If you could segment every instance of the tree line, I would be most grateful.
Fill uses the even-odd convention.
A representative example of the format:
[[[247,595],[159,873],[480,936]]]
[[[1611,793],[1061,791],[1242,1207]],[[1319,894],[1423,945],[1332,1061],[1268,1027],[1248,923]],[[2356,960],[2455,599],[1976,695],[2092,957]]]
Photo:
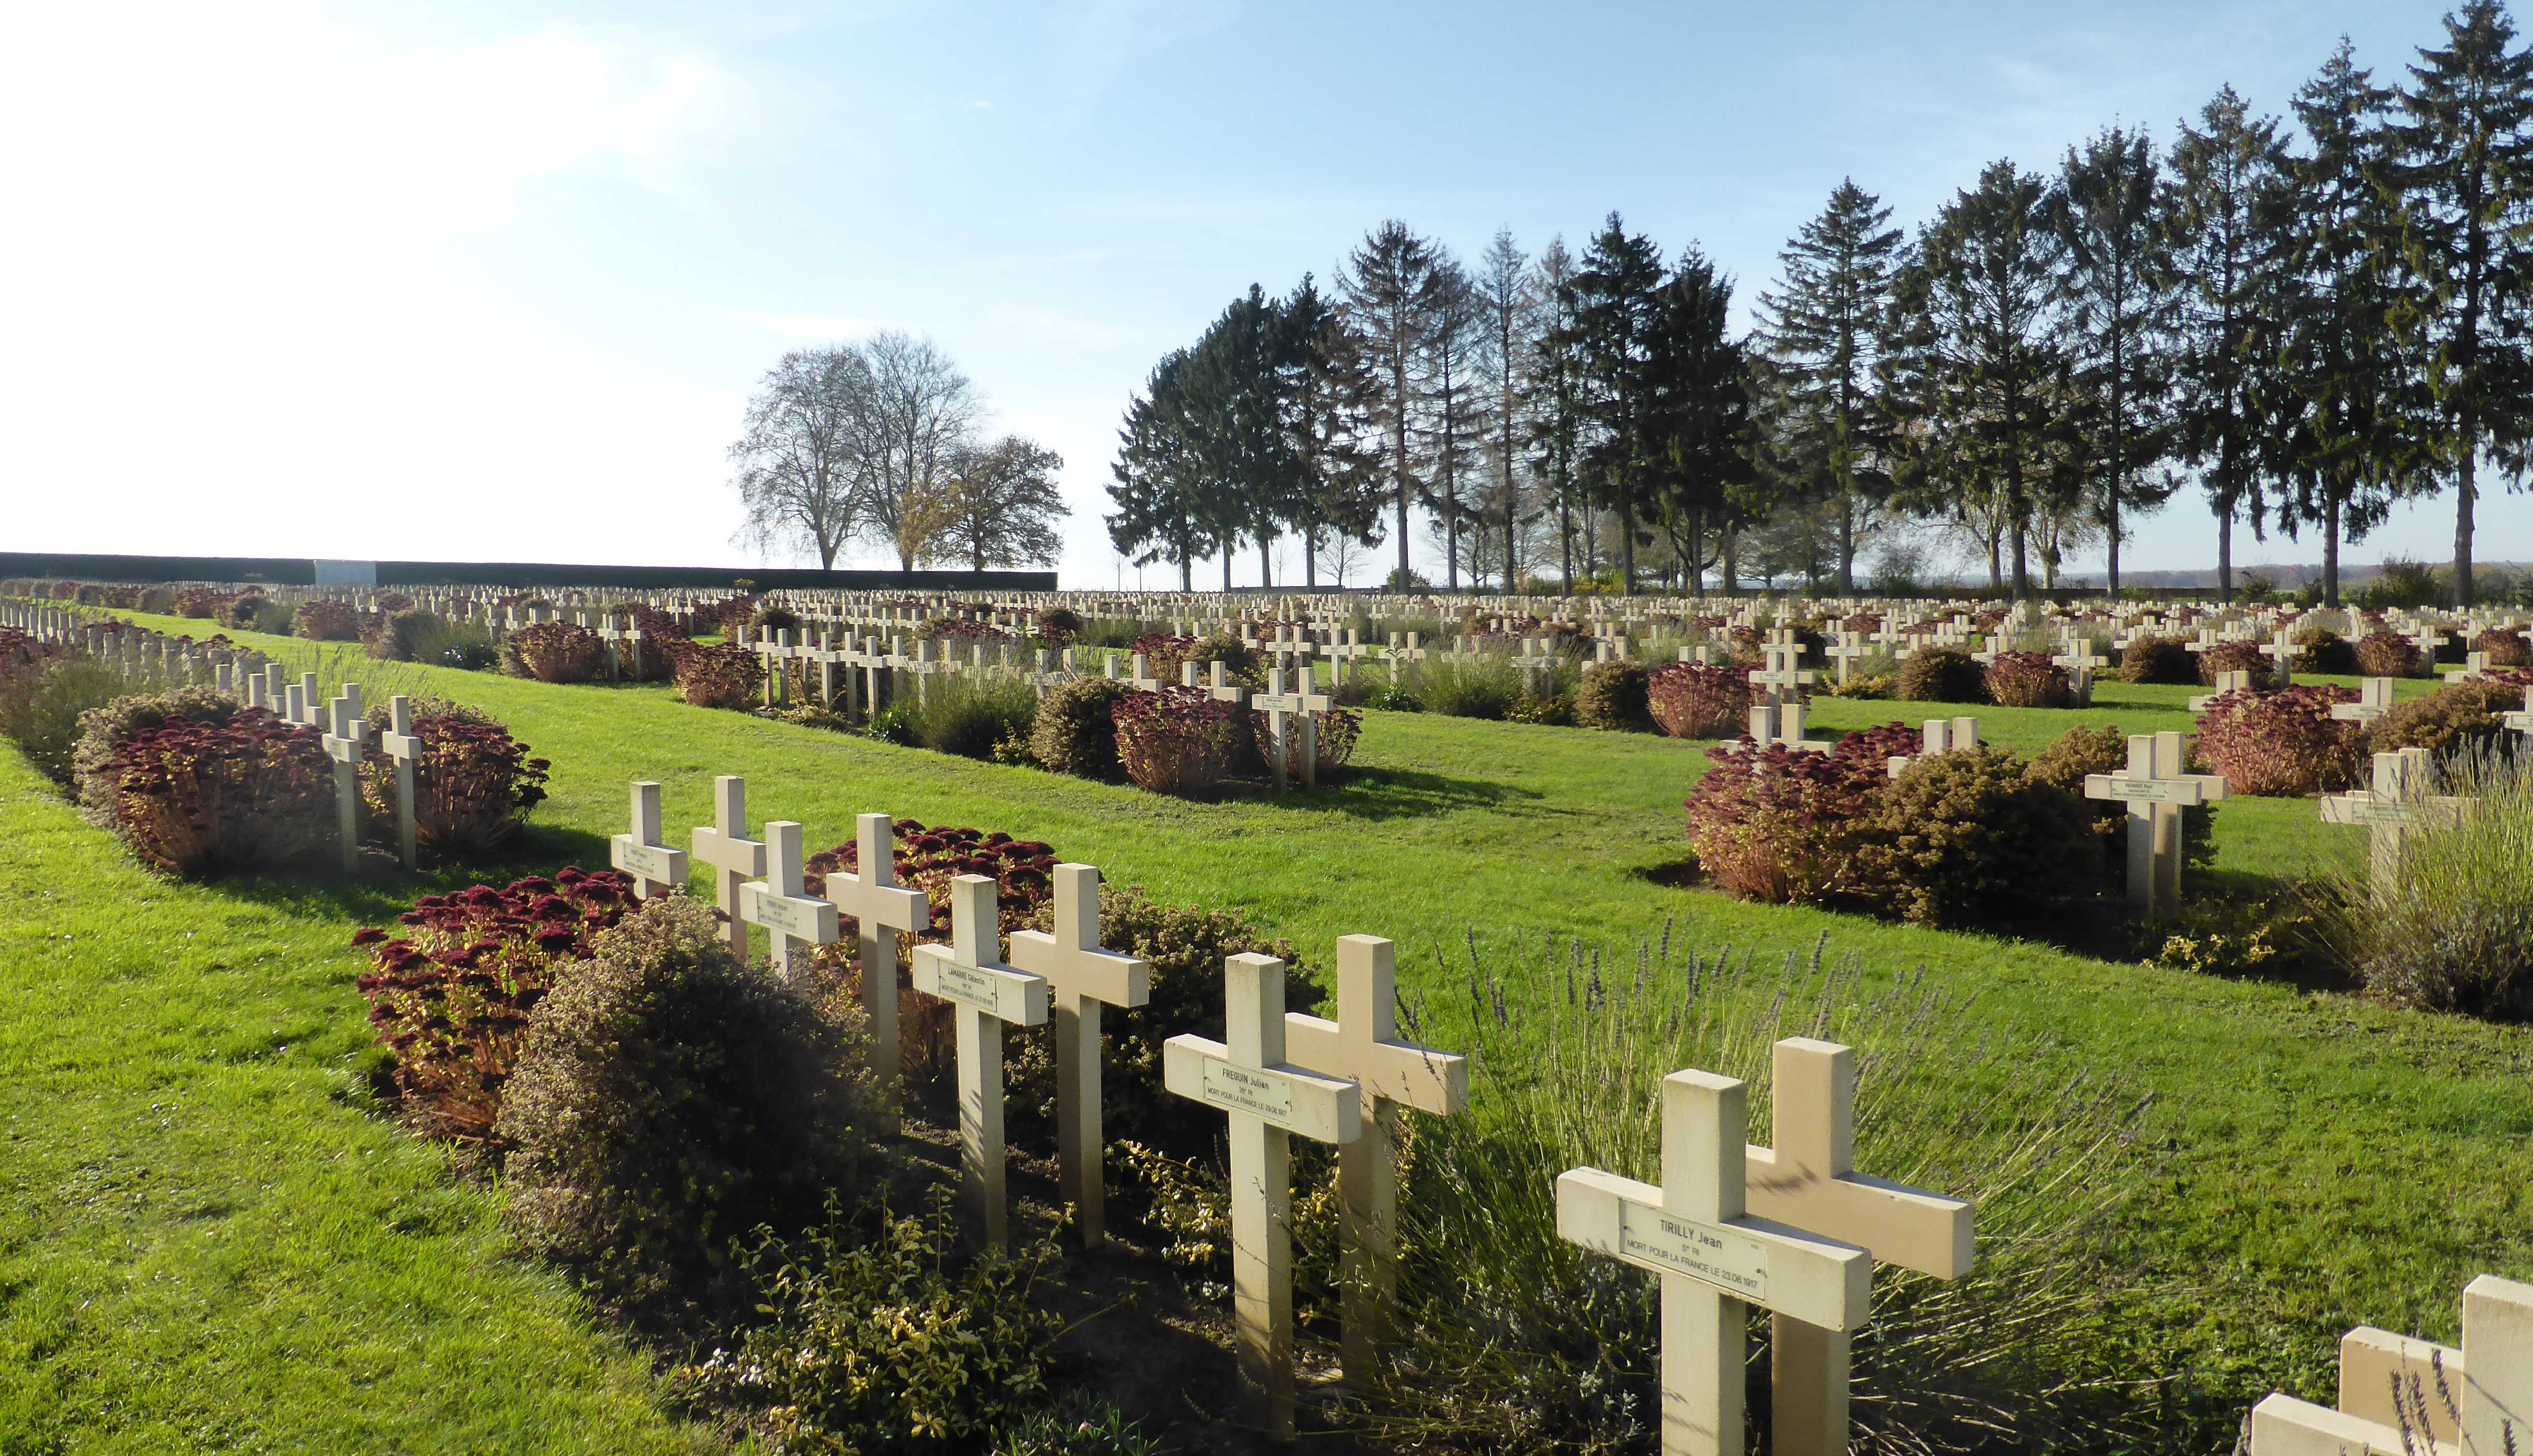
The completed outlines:
[[[987,433],[983,401],[972,382],[932,341],[883,329],[863,341],[792,351],[768,373],[749,401],[740,437],[729,449],[744,513],[736,544],[814,556],[828,570],[847,544],[862,539],[897,553],[902,570],[920,564],[964,564],[975,570],[1054,563],[1062,549],[1056,521],[1069,514],[1057,483],[1062,457],[1023,437]]]
[[[1942,521],[1985,554],[1991,588],[2022,595],[2078,550],[2100,544],[2114,594],[2133,521],[2195,487],[2213,519],[2220,590],[2230,595],[2235,531],[2320,536],[2326,599],[2337,605],[2339,553],[2407,497],[2454,493],[2454,595],[2473,602],[2474,510],[2488,474],[2519,486],[2533,442],[2533,62],[2499,0],[2468,0],[2392,85],[2379,85],[2345,40],[2291,99],[2292,122],[2259,114],[2228,86],[2160,146],[2144,128],[2105,127],[2043,173],[1996,160],[1910,236],[1874,195],[1849,179],[1792,238],[1744,334],[1727,326],[1736,282],[1692,245],[1670,257],[1613,212],[1574,256],[1555,238],[1532,257],[1501,230],[1472,265],[1395,219],[1372,229],[1323,289],[1311,276],[1280,297],[1253,285],[1190,345],[1165,355],[1128,405],[1109,492],[1111,541],[1138,563],[1173,562],[1191,589],[1195,562],[1256,546],[1269,585],[1275,542],[1300,537],[1306,586],[1392,546],[1392,586],[1412,586],[1410,518],[1421,518],[1441,552],[1444,586],[1578,581],[1609,565],[1628,592],[1647,574],[1680,587],[1783,573],[1850,594],[1870,542],[1893,523]]]

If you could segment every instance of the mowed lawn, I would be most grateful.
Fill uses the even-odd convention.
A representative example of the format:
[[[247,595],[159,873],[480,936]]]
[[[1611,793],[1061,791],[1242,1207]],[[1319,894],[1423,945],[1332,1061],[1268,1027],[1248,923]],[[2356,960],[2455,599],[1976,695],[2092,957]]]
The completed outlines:
[[[553,799],[537,811],[532,862],[601,864],[634,778],[661,780],[674,841],[707,818],[714,774],[746,776],[751,821],[800,819],[813,848],[845,842],[859,811],[1009,831],[1173,902],[1233,905],[1321,959],[1345,932],[1396,939],[1403,982],[1429,995],[1443,1040],[1465,1003],[1463,944],[1575,936],[1620,958],[1663,932],[1777,955],[1856,952],[1877,978],[1919,966],[1974,996],[1964,1035],[2019,1027],[2151,1094],[2147,1138],[2160,1171],[2150,1195],[2108,1239],[2173,1289],[2166,1306],[2115,1310],[2103,1337],[2140,1373],[2186,1372],[2197,1389],[2249,1396],[2275,1384],[2327,1396],[2336,1334],[2360,1321],[2452,1339],[2460,1287],[2477,1271],[2533,1276],[2533,1034],[1989,939],[1741,903],[1672,883],[1683,858],[1679,802],[1704,765],[1703,745],[1560,728],[1372,713],[1350,782],[1310,795],[1198,804],[684,706],[660,687],[572,687],[357,662],[351,675],[445,693],[491,710],[554,763]],[[567,1294],[503,1254],[491,1200],[363,1107],[354,1075],[367,1035],[344,938],[416,886],[301,893],[252,885],[177,889],[153,884],[37,786],[14,758],[7,766],[8,984],[0,990],[0,1073],[13,1113],[1,1323],[10,1431],[40,1431],[49,1400],[74,1431],[202,1428],[215,1445],[566,1449],[520,1433],[545,1428],[601,1450],[674,1444],[678,1435],[645,1401],[638,1367],[577,1321]],[[2353,858],[2362,836],[2320,828],[2311,802],[2235,801],[2217,814],[2228,889]],[[1986,737],[2030,753],[2076,722],[2187,730],[2186,689],[2109,686],[2085,714],[1976,709]],[[1813,720],[1831,730],[1936,714],[1937,706],[1820,700]]]

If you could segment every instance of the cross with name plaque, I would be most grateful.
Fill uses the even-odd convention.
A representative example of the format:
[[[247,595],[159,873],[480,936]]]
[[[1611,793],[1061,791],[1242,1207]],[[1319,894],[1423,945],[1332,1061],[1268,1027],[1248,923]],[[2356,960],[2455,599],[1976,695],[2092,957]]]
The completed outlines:
[[[400,693],[390,698],[388,729],[380,737],[380,747],[393,763],[398,822],[399,858],[405,870],[412,871],[418,866],[417,775],[426,740],[413,732],[410,698]]]
[[[337,812],[337,829],[342,867],[347,874],[357,869],[359,852],[360,803],[359,761],[368,733],[358,683],[344,683],[341,692],[326,706],[329,722],[321,741],[326,756],[332,761]]]
[[[2369,881],[2381,891],[2392,887],[2401,849],[2407,839],[2423,829],[2449,822],[2469,803],[2464,797],[2430,794],[2435,768],[2431,751],[2421,746],[2373,754],[2371,788],[2322,796],[2320,803],[2323,823],[2365,826],[2370,830]]]
[[[988,1246],[999,1248],[1008,1243],[1002,1028],[1005,1022],[1033,1027],[1048,1021],[1050,1006],[1048,981],[1006,965],[1000,956],[997,883],[992,877],[962,874],[952,881],[953,937],[951,946],[926,944],[915,947],[912,976],[915,989],[955,1005],[959,1114],[963,1182]]]
[[[726,938],[733,952],[744,958],[747,947],[747,922],[738,914],[741,884],[766,875],[766,844],[744,838],[745,811],[744,779],[737,776],[717,776],[714,783],[715,826],[694,828],[691,835],[692,859],[712,869],[717,904],[727,918]]]
[[[741,884],[737,918],[766,928],[769,935],[769,961],[774,971],[788,981],[805,970],[815,946],[833,942],[839,935],[837,908],[827,898],[806,896],[803,887],[802,825],[794,821],[773,821],[765,826],[766,878]]]
[[[1229,1122],[1233,1292],[1239,1372],[1252,1420],[1274,1440],[1289,1441],[1294,1429],[1294,1378],[1290,1227],[1290,1136],[1294,1134],[1340,1145],[1361,1135],[1360,1092],[1355,1081],[1319,1075],[1288,1063],[1283,961],[1255,953],[1226,958],[1226,1041],[1220,1042],[1183,1033],[1164,1043],[1164,1084],[1169,1091],[1225,1111]]]
[[[1588,1166],[1559,1176],[1556,1198],[1559,1237],[1661,1275],[1660,1427],[1663,1456],[1743,1456],[1747,1307],[1755,1306],[1836,1333],[1852,1332],[1867,1319],[1871,1256],[1864,1249],[1801,1232],[1747,1212],[1746,1087],[1738,1079],[1686,1069],[1663,1079],[1662,1183],[1654,1186]]]
[[[2178,910],[2182,863],[2181,817],[2184,808],[2226,798],[2228,784],[2222,776],[2184,774],[2185,744],[2179,731],[2129,736],[2129,761],[2125,774],[2087,776],[2086,797],[2127,803],[2127,894],[2132,905],[2155,916]]]
[[[886,1098],[896,1097],[900,1073],[899,1020],[899,934],[920,932],[931,926],[929,902],[922,892],[898,886],[894,878],[894,826],[890,815],[869,813],[856,816],[856,872],[833,871],[826,876],[826,894],[842,913],[855,919],[863,1003],[868,1018],[873,1075]]]
[[[612,837],[610,850],[611,866],[631,876],[637,898],[646,900],[671,893],[684,886],[689,875],[686,852],[667,845],[663,840],[661,784],[644,780],[630,786],[630,832]]]

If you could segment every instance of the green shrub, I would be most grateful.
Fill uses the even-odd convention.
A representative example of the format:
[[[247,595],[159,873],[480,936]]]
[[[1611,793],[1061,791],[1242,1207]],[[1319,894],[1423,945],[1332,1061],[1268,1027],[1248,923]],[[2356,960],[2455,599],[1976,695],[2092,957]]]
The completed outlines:
[[[387,661],[437,663],[447,642],[454,640],[451,623],[438,613],[427,610],[409,608],[379,614],[365,625],[363,642],[372,655]],[[484,639],[489,649],[488,634]]]
[[[750,640],[779,631],[799,632],[802,620],[797,613],[788,608],[777,605],[763,605],[753,612],[748,621]]]
[[[1575,692],[1571,716],[1577,728],[1644,732],[1653,727],[1648,701],[1649,671],[1642,663],[1623,659],[1583,668]]]
[[[140,593],[134,605],[136,610],[147,614],[165,615],[174,614],[178,594],[171,586],[153,586],[145,589]]]
[[[2406,836],[2389,883],[2355,878],[2340,884],[2337,941],[2370,992],[2398,1004],[2518,1022],[2533,1019],[2533,879],[2523,868],[2533,857],[2533,767],[2486,750],[2450,762],[2442,789],[2469,800],[2455,819]]]
[[[2155,637],[2133,640],[2119,654],[2118,677],[2124,683],[2189,684],[2199,681],[2197,656],[2189,652],[2183,640],[2176,637]]]
[[[935,676],[917,701],[913,702],[909,725],[913,743],[934,751],[981,760],[989,757],[997,743],[1030,732],[1039,707],[1033,688],[1019,676],[995,672],[965,672]]]
[[[859,1187],[871,1174],[881,1105],[868,1079],[860,1023],[849,1002],[812,999],[729,951],[714,909],[680,894],[648,901],[639,911],[592,939],[591,958],[563,968],[532,1012],[515,1071],[503,1094],[495,1134],[511,1146],[504,1182],[521,1242],[579,1275],[606,1304],[638,1320],[679,1315],[708,1298],[732,1271],[732,1240],[763,1224],[784,1235],[814,1223],[828,1189]]]
[[[57,655],[0,670],[0,733],[15,742],[32,766],[59,786],[78,794],[82,779],[78,757],[86,716],[129,694],[139,685],[117,665],[81,656]],[[111,814],[90,819],[102,827],[111,827]]]
[[[1133,689],[1108,678],[1076,678],[1046,691],[1029,728],[1029,752],[1040,766],[1079,777],[1112,781],[1126,771],[1117,760],[1117,700]]]
[[[2418,561],[2387,555],[2376,575],[2358,596],[2358,605],[2368,611],[2412,610],[2439,605],[2445,600],[2445,592],[2434,568]]]
[[[2122,801],[2090,799],[2083,796],[2088,776],[2126,774],[2128,762],[2127,737],[2115,724],[2097,728],[2077,727],[2068,730],[2025,766],[2027,779],[2055,787],[2077,799],[2091,816],[2091,828],[2105,855],[2106,885],[2121,886],[2125,884],[2127,809]],[[2182,823],[2185,869],[2201,872],[2214,863],[2213,808],[2206,804],[2184,806]]]
[[[77,723],[79,734],[69,760],[84,819],[100,829],[114,829],[119,814],[114,764],[118,748],[127,741],[176,721],[224,724],[240,710],[239,702],[206,688],[186,687],[170,690],[120,695],[80,714]]]
[[[920,1216],[880,1212],[876,1231],[853,1209],[833,1204],[824,1223],[796,1241],[763,1230],[742,1256],[762,1320],[737,1345],[676,1372],[672,1384],[688,1397],[738,1407],[773,1450],[816,1456],[925,1449],[969,1450],[1045,1402],[1060,1319],[1034,1303],[1035,1285],[1056,1272],[1060,1255],[1044,1242],[1014,1257],[992,1248],[962,1257],[961,1221],[941,1189]]]
[[[1043,642],[1053,646],[1061,646],[1073,642],[1082,636],[1085,629],[1083,620],[1078,613],[1067,608],[1055,607],[1039,611],[1034,617],[1035,634]]]
[[[1501,721],[1524,694],[1521,670],[1508,659],[1483,656],[1456,662],[1432,657],[1419,664],[1411,688],[1423,711],[1448,716]]]
[[[1857,862],[1870,894],[1896,918],[1946,928],[2055,927],[2097,883],[2098,855],[2083,801],[2052,786],[2032,781],[2013,754],[1991,744],[1915,759],[1882,792]]]
[[[2503,715],[2525,707],[2525,689],[2521,684],[2484,679],[2455,681],[2393,707],[2368,727],[2368,746],[2375,752],[2387,752],[2409,747],[2424,747],[2444,758],[2507,744],[2511,732],[2504,726]]]
[[[487,853],[516,837],[529,810],[545,799],[549,761],[535,757],[501,724],[476,708],[428,697],[411,701],[410,728],[423,746],[415,765],[414,807],[418,847],[439,856],[469,856]],[[398,833],[395,761],[376,752],[365,754],[359,771],[369,832],[383,843],[393,843]],[[387,705],[371,707],[366,718],[374,742],[391,727],[392,713]]]
[[[2338,633],[2315,623],[2297,628],[2292,639],[2298,649],[2293,666],[2296,672],[2326,675],[2355,674],[2360,670],[2356,648]]]
[[[496,1116],[534,1006],[545,996],[559,967],[586,957],[591,935],[615,924],[638,905],[629,877],[612,870],[588,874],[568,866],[556,874],[423,897],[397,917],[397,930],[367,926],[351,938],[371,958],[372,969],[357,979],[380,1042],[387,1051],[403,1122],[427,1136],[491,1146]]]
[[[530,624],[509,632],[501,640],[500,651],[501,668],[505,673],[551,683],[579,683],[594,680],[605,659],[604,643],[593,630],[570,622],[552,620]]]
[[[1973,704],[1986,702],[1984,668],[1968,651],[1956,648],[1923,648],[1909,656],[1901,663],[1896,695],[1902,700]]]

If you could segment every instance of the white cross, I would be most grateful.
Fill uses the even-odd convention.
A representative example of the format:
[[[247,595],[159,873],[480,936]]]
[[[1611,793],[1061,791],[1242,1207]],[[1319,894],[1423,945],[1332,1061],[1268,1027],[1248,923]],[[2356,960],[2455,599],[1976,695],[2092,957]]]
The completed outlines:
[[[1098,1246],[1104,1238],[1104,1140],[1101,1104],[1101,1006],[1140,1007],[1149,1000],[1149,966],[1145,961],[1104,950],[1099,944],[1099,872],[1090,864],[1060,863],[1054,868],[1053,934],[1024,929],[1011,935],[1010,961],[1015,968],[1043,977],[1050,988],[1056,1051],[1059,1186],[1075,1207],[1078,1231],[1086,1249]]]
[[[2178,731],[2133,736],[2128,738],[2129,760],[2125,775],[2088,775],[2085,791],[2088,798],[2127,803],[2127,893],[2131,904],[2155,916],[2178,910],[2182,862],[2181,818],[2183,808],[2227,798],[2228,785],[2221,776],[2183,774],[2184,740]]]
[[[2322,796],[2321,819],[2327,824],[2367,826],[2370,830],[2370,881],[2380,892],[2392,887],[2402,845],[2409,837],[2423,829],[2449,821],[2469,802],[2465,798],[2429,794],[2435,764],[2428,748],[2414,747],[2373,754],[2371,788]]]
[[[1286,792],[1289,767],[1292,762],[1293,717],[1302,712],[1299,694],[1286,691],[1284,668],[1277,666],[1269,670],[1268,691],[1251,698],[1251,706],[1266,713],[1267,719],[1266,751],[1274,792]]]
[[[999,1248],[1007,1244],[1002,1026],[1006,1021],[1026,1026],[1043,1024],[1049,1017],[1049,984],[1043,977],[1011,969],[999,956],[997,884],[990,876],[959,875],[952,882],[953,939],[949,947],[926,943],[915,948],[913,971],[914,988],[955,1005],[960,1131],[964,1187],[973,1206],[987,1246]]]
[[[1466,1058],[1396,1039],[1394,947],[1387,939],[1350,934],[1337,941],[1337,1020],[1293,1012],[1285,1015],[1287,1057],[1293,1065],[1357,1083],[1362,1129],[1339,1146],[1340,1239],[1344,1369],[1353,1380],[1368,1379],[1376,1350],[1387,1335],[1396,1271],[1396,1129],[1401,1106],[1440,1116],[1457,1113],[1469,1102]]]
[[[368,734],[358,683],[344,683],[340,694],[326,706],[331,723],[321,740],[325,754],[333,761],[337,813],[337,828],[343,869],[347,874],[358,868],[360,815],[359,760]]]
[[[1661,1275],[1660,1427],[1664,1456],[1743,1456],[1746,1307],[1754,1305],[1841,1334],[1861,1326],[1868,1314],[1871,1255],[1862,1249],[1806,1234],[1746,1212],[1746,1088],[1738,1080],[1690,1069],[1667,1076],[1663,1083],[1662,1182],[1658,1187],[1588,1166],[1562,1172],[1556,1187],[1559,1236]]]
[[[2204,713],[2209,710],[2218,698],[2229,693],[2250,693],[2254,691],[2251,672],[2247,670],[2227,670],[2213,673],[2212,689],[2209,693],[2193,696],[2186,704],[2193,713]]]
[[[766,875],[766,847],[763,843],[744,838],[745,816],[744,780],[736,776],[718,776],[714,785],[716,825],[691,831],[692,859],[714,870],[716,903],[727,917],[726,937],[732,950],[744,958],[747,944],[746,922],[738,916],[739,887],[746,881]]]
[[[748,923],[764,926],[769,933],[769,958],[774,972],[788,980],[806,970],[812,947],[833,942],[839,935],[836,905],[827,899],[808,897],[803,888],[802,825],[790,821],[774,821],[765,826],[766,878],[741,884],[737,916]]]
[[[387,731],[381,736],[380,746],[393,763],[397,802],[400,861],[409,872],[418,866],[417,774],[426,743],[413,730],[409,696],[398,694],[389,699],[390,723]]]
[[[2332,704],[2329,715],[2333,720],[2369,723],[2388,712],[2392,708],[2393,679],[2387,676],[2368,676],[2361,680],[2361,696],[2359,702]]]
[[[642,780],[631,785],[629,833],[612,837],[610,850],[610,865],[633,878],[636,897],[645,900],[674,892],[686,884],[688,869],[686,852],[665,844],[662,828],[661,784]]]
[[[2481,1274],[2466,1287],[2462,1298],[2460,1349],[2446,1348],[2368,1326],[2352,1330],[2340,1344],[2337,1409],[2333,1410],[2273,1392],[2255,1407],[2250,1418],[2250,1456],[2495,1456],[2533,1449],[2533,1286]]]
[[[1933,756],[1957,749],[1975,747],[1979,742],[1976,717],[1964,716],[1948,720],[1941,719],[1923,720],[1921,727],[1922,756]],[[1914,759],[1909,756],[1891,756],[1886,762],[1887,772],[1896,778]]]
[[[1226,958],[1226,1041],[1181,1034],[1164,1043],[1164,1083],[1168,1090],[1229,1113],[1233,1290],[1238,1366],[1252,1420],[1273,1439],[1289,1440],[1293,1431],[1294,1383],[1290,1232],[1290,1135],[1341,1145],[1361,1134],[1360,1091],[1352,1080],[1326,1077],[1288,1063],[1283,961],[1266,955],[1242,954]]]
[[[1778,1040],[1773,1059],[1773,1147],[1746,1149],[1747,1211],[1806,1232],[1869,1250],[1875,1259],[1948,1281],[1969,1272],[1973,1254],[1973,1208],[1968,1202],[1854,1172],[1855,1054],[1846,1046],[1806,1037]],[[1849,1336],[1779,1312],[1771,1318],[1774,1376],[1774,1450],[1778,1456],[1841,1456],[1848,1448]]]
[[[932,927],[932,904],[919,890],[897,885],[897,828],[885,813],[866,813],[853,822],[858,875],[836,871],[826,877],[826,897],[854,920],[861,947],[861,1006],[871,1019],[871,1076],[878,1079],[882,1095],[897,1096],[897,933],[919,934]]]

